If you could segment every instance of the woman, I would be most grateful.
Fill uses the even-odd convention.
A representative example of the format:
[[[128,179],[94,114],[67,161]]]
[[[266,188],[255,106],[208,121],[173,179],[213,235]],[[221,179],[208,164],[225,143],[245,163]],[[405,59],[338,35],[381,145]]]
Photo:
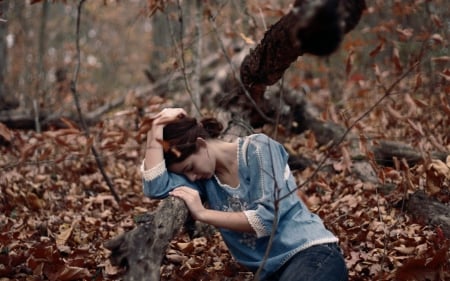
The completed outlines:
[[[163,109],[154,119],[152,129],[148,132],[145,156],[141,169],[143,174],[143,187],[145,195],[154,198],[163,198],[170,195],[183,199],[194,219],[216,226],[219,230],[233,257],[240,263],[255,273],[264,261],[260,276],[261,280],[328,280],[347,280],[347,271],[344,260],[337,245],[338,239],[326,229],[318,216],[311,213],[295,193],[296,184],[287,164],[288,155],[282,145],[263,134],[255,134],[230,143],[217,139],[223,127],[215,118],[202,119],[200,123],[194,118],[190,118],[183,109],[177,108]],[[276,225],[268,258],[264,258],[272,233],[272,227]],[[202,203],[202,199],[208,203],[208,209]]]

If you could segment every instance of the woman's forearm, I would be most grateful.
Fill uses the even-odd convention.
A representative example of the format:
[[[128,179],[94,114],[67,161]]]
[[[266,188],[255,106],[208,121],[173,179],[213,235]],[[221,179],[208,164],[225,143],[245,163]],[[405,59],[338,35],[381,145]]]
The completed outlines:
[[[144,168],[147,170],[152,168],[159,164],[164,160],[163,147],[161,142],[163,138],[163,126],[154,124],[152,130],[147,133],[147,140],[145,150]]]
[[[234,231],[240,232],[255,233],[253,229],[247,219],[246,215],[242,212],[226,212],[213,210],[209,209],[205,209],[205,210],[199,213],[196,220],[215,226],[215,227],[228,229]]]
[[[181,108],[166,108],[156,115],[152,123],[152,128],[147,134],[147,140],[146,144],[145,153],[144,168],[147,170],[152,168],[156,166],[161,163],[164,159],[164,155],[163,146],[161,142],[163,141],[163,130],[165,125],[178,119],[183,118],[186,114],[185,110]]]
[[[170,192],[170,195],[180,198],[184,200],[193,218],[194,219],[214,226],[219,228],[223,228],[239,232],[255,233],[254,229],[251,226],[244,212],[227,212],[214,210],[205,208],[202,203],[199,195],[198,191],[188,187],[180,186]]]

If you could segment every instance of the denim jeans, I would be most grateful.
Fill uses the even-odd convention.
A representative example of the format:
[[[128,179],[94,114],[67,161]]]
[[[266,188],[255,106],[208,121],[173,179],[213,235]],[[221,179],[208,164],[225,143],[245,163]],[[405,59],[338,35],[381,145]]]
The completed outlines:
[[[345,261],[341,253],[339,246],[335,243],[330,243],[313,246],[302,251],[293,256],[290,260],[266,281],[344,281],[348,280],[348,271],[346,267]]]

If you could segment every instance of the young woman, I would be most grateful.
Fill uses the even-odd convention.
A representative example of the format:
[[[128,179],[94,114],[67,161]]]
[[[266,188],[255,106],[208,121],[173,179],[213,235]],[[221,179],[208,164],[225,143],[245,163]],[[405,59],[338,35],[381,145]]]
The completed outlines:
[[[199,122],[194,118],[190,118],[183,109],[177,108],[163,109],[154,119],[152,129],[148,132],[145,157],[141,167],[143,175],[143,187],[145,195],[154,198],[163,198],[170,195],[183,199],[194,219],[216,226],[219,230],[233,257],[240,263],[255,272],[264,261],[260,276],[261,280],[311,280],[318,281],[347,280],[347,269],[337,243],[338,239],[326,229],[318,216],[311,213],[295,193],[296,183],[287,164],[288,154],[280,144],[263,134],[254,134],[231,143],[217,139],[223,127],[215,118],[204,119]],[[272,234],[273,226],[276,226],[268,258],[264,258]],[[208,209],[203,206],[202,201],[207,201]]]

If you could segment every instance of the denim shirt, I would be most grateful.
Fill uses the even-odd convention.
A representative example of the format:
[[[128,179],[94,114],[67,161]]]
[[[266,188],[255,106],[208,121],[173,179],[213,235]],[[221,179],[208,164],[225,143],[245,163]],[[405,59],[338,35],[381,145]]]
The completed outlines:
[[[225,229],[219,229],[224,241],[235,259],[253,272],[257,270],[264,258],[274,223],[276,218],[276,228],[269,256],[261,273],[261,279],[263,280],[280,268],[286,261],[298,252],[314,245],[337,242],[337,238],[325,228],[321,219],[316,215],[310,212],[304,203],[300,200],[295,191],[297,186],[287,163],[288,155],[281,144],[263,134],[256,134],[238,139],[239,186],[233,187],[223,184],[215,176],[211,179],[192,182],[182,175],[169,172],[166,168],[164,161],[151,169],[145,171],[142,163],[141,169],[143,176],[143,190],[145,195],[154,198],[165,198],[171,190],[179,186],[188,186],[199,191],[201,197],[206,200],[211,209],[228,212],[243,212],[254,230],[255,234],[237,232]],[[283,197],[289,193],[287,197],[278,202],[278,211],[275,206],[276,198]]]

